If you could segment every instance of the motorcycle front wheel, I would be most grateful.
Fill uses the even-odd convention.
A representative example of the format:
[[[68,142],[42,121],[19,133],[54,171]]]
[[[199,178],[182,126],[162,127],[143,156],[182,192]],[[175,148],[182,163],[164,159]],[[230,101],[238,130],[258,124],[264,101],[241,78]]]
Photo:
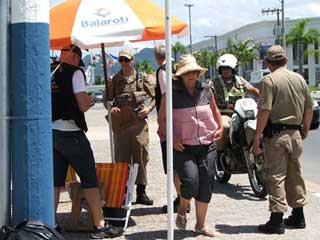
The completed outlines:
[[[231,173],[225,172],[224,167],[224,161],[225,155],[222,151],[221,153],[218,153],[216,158],[214,160],[214,172],[216,180],[221,183],[226,183],[230,180],[231,176]]]
[[[244,155],[246,155],[246,161],[248,170],[248,174],[250,185],[256,197],[263,198],[267,195],[266,185],[265,178],[264,157],[263,154],[259,155],[260,156],[255,156],[253,152],[253,146],[251,145],[248,152]]]

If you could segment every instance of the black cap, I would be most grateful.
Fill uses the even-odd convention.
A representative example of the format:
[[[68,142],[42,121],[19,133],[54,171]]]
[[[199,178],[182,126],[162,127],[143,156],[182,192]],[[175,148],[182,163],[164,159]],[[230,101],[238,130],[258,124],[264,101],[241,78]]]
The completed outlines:
[[[73,44],[68,45],[70,46],[63,47],[61,51],[72,51],[72,52],[77,54],[80,58],[80,61],[79,66],[85,66],[82,60],[82,53],[81,49],[77,46]]]

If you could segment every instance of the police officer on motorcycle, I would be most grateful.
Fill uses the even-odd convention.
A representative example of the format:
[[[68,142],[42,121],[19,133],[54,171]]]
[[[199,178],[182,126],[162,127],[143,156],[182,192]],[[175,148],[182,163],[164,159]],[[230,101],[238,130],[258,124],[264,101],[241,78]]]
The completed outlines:
[[[222,117],[222,121],[224,129],[222,138],[217,142],[217,149],[219,153],[225,150],[229,133],[231,118],[233,111],[234,105],[237,99],[244,97],[246,92],[251,93],[255,98],[259,98],[259,90],[253,86],[241,76],[236,75],[237,63],[237,59],[234,55],[230,54],[224,54],[218,58],[216,66],[220,77],[213,82],[215,91],[215,98],[217,105],[220,110]]]

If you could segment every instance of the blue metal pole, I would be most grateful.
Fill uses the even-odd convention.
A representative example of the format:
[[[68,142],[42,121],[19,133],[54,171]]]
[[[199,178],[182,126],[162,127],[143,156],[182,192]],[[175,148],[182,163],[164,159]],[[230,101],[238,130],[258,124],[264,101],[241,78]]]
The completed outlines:
[[[9,140],[9,100],[9,72],[8,68],[9,64],[9,52],[8,48],[9,44],[8,32],[9,20],[9,0],[0,1],[0,69],[0,135],[0,194],[1,198],[0,205],[0,226],[7,224],[9,224],[10,220],[10,159],[9,149],[10,147]]]
[[[49,225],[54,226],[53,180],[52,145],[50,76],[49,64],[50,60],[49,51],[49,0],[11,0],[12,13],[11,22],[11,46],[12,106],[12,145],[13,149],[12,153],[13,195],[13,223],[16,224],[25,219],[36,220],[40,220]]]

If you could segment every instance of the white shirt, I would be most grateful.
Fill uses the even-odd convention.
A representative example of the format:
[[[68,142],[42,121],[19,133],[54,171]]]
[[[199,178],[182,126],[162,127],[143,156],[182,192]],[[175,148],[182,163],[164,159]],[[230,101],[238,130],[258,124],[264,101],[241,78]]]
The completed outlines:
[[[160,69],[158,73],[159,83],[161,92],[161,96],[162,95],[166,93],[166,71],[164,69]],[[166,64],[166,62],[165,60],[162,64],[164,64],[162,65]]]
[[[165,94],[166,92],[166,74],[165,70],[161,69],[160,69],[158,73],[159,85],[160,85],[161,95]]]
[[[52,128],[56,130],[65,131],[81,131],[81,130],[76,124],[74,120],[67,120],[57,119],[59,120],[55,120],[52,124]],[[73,91],[74,94],[82,92],[86,92],[86,88],[85,81],[82,71],[78,70],[76,70],[73,75],[72,79]]]

